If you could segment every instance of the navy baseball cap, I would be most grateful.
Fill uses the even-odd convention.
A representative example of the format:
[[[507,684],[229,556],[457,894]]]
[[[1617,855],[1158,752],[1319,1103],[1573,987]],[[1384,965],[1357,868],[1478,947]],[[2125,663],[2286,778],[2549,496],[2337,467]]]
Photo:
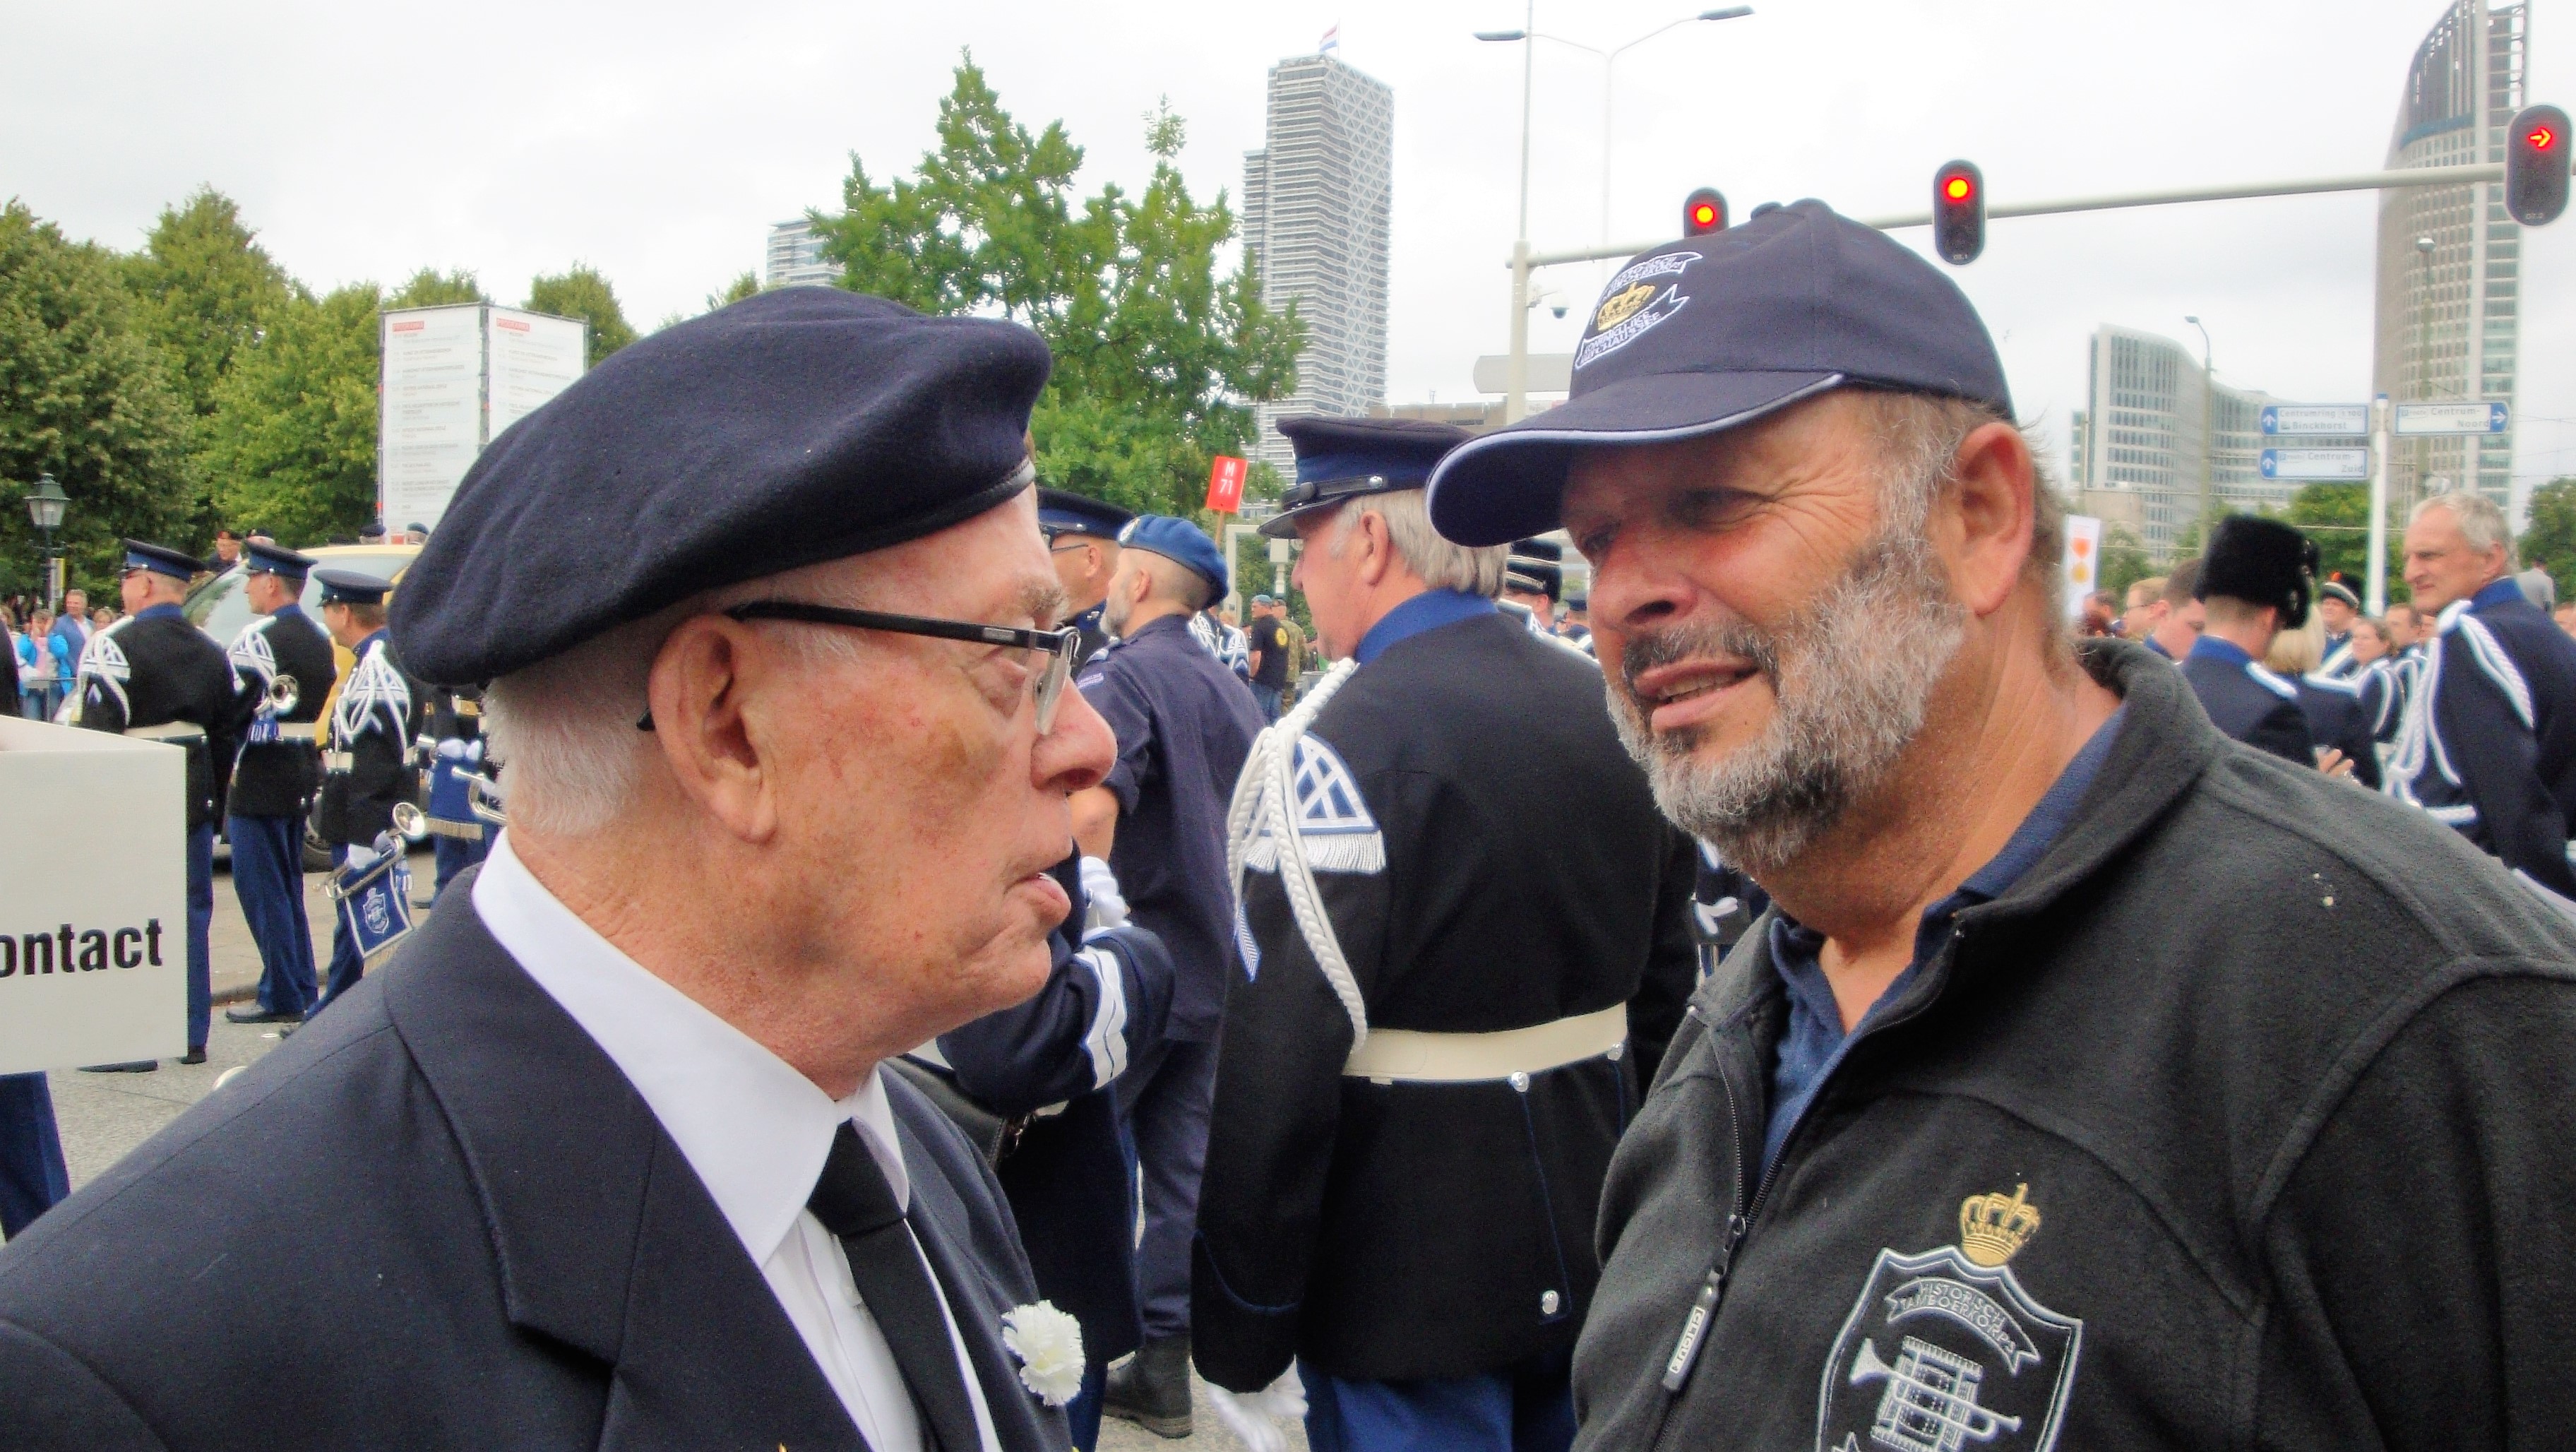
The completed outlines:
[[[1195,572],[1212,584],[1215,595],[1222,596],[1228,590],[1229,572],[1218,546],[1202,529],[1186,520],[1167,516],[1139,515],[1123,528],[1117,540],[1122,546],[1164,556]]]
[[[1841,216],[1819,201],[1805,199],[1719,232],[1642,252],[1610,280],[1573,355],[1571,392],[1565,405],[1469,440],[1441,461],[1429,481],[1428,510],[1438,532],[1458,543],[1486,547],[1541,533],[1561,524],[1561,500],[1570,458],[1579,448],[1656,443],[1721,433],[1838,387],[1854,385],[1962,398],[2013,414],[2002,366],[1990,336],[1961,290],[1935,266],[1875,229]]]

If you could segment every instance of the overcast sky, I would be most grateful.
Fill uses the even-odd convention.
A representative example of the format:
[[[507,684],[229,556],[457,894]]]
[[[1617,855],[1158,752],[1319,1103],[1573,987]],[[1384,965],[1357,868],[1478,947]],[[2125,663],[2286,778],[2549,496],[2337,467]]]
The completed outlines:
[[[925,151],[960,47],[970,47],[1011,111],[1034,126],[1060,117],[1087,152],[1086,185],[1144,178],[1143,115],[1164,95],[1190,124],[1184,169],[1200,194],[1240,193],[1242,152],[1261,144],[1265,71],[1339,23],[1342,58],[1393,86],[1396,102],[1390,398],[1470,398],[1473,357],[1504,350],[1520,127],[1520,50],[1469,33],[1522,24],[1521,0],[1416,0],[1363,7],[1299,0],[1240,8],[1170,0],[917,4],[456,3],[421,6],[147,0],[0,0],[0,187],[77,236],[132,248],[163,206],[205,181],[237,199],[273,254],[310,285],[398,280],[422,265],[473,270],[500,301],[518,302],[532,273],[586,259],[608,274],[639,327],[686,310],[760,259],[767,223],[836,203],[854,151],[880,180]],[[2376,169],[2383,162],[2405,69],[2440,0],[1758,0],[1753,18],[1681,27],[1627,53],[1617,66],[1610,181],[1612,241],[1672,235],[1688,188],[1718,184],[1736,207],[1815,195],[1858,215],[1922,208],[1934,167],[1957,155],[1981,163],[1996,201]],[[2110,321],[2193,340],[2186,313],[2210,325],[2220,379],[2302,401],[2359,401],[2369,394],[2375,198],[2364,195],[2225,203],[1994,223],[1984,258],[1956,274],[2000,341],[2018,404],[2059,439],[2085,385],[2085,336]],[[2526,480],[2576,470],[2575,217],[2525,237],[2516,468]],[[1538,250],[1593,244],[1601,235],[1603,66],[1579,51],[1540,47],[1530,229]],[[1540,0],[1538,28],[1606,49],[1702,6],[1703,0]],[[2562,49],[2545,8],[2534,30],[2532,97],[2576,106],[2575,19]],[[1540,312],[1533,348],[1568,349],[1603,270],[1579,266],[1544,275],[1576,304],[1562,323]]]

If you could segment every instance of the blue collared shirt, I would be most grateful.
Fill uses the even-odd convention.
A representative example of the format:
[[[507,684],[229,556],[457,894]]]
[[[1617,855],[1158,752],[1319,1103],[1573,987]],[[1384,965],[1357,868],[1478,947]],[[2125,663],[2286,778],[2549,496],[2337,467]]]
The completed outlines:
[[[1359,665],[1366,665],[1402,639],[1479,616],[1497,613],[1498,607],[1490,597],[1451,589],[1434,589],[1415,596],[1394,607],[1367,631],[1353,655]]]
[[[1846,1034],[1839,1005],[1819,959],[1825,936],[1781,914],[1771,924],[1769,945],[1773,964],[1787,992],[1789,1010],[1773,1069],[1763,1166],[1766,1175],[1797,1123],[1837,1067],[1849,1045],[1948,943],[1958,912],[2001,896],[2042,856],[2072,818],[2115,741],[2126,710],[2123,705],[2094,733],[2013,833],[2001,850],[1950,894],[1927,909],[1919,923],[1913,959],[1881,995],[1853,1032]]]

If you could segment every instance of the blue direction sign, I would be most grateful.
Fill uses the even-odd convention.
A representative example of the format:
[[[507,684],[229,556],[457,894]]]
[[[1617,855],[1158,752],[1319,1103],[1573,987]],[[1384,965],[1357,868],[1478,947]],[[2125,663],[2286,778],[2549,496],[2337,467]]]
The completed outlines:
[[[2327,436],[2363,437],[2370,431],[2370,409],[2368,404],[2322,404],[2318,405],[2274,405],[2260,409],[2260,430],[2263,435],[2304,437]]]
[[[2355,481],[2369,478],[2369,451],[2365,448],[2264,448],[2259,454],[2259,472],[2265,480],[2305,481]]]
[[[2508,406],[2491,400],[2458,403],[2400,403],[2395,406],[2394,432],[2399,435],[2415,436],[2432,435],[2502,434],[2509,429]]]

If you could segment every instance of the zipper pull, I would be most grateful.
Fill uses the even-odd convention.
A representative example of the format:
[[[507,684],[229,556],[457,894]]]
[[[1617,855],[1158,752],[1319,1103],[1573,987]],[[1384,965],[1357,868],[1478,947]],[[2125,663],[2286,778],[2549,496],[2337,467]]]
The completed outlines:
[[[1715,1264],[1711,1267],[1683,1324],[1675,1347],[1660,1383],[1669,1394],[1679,1394],[1689,1379],[1724,1287],[1731,1260],[1747,1225],[1744,1217],[1738,1214],[1729,1216],[1727,1239]]]

